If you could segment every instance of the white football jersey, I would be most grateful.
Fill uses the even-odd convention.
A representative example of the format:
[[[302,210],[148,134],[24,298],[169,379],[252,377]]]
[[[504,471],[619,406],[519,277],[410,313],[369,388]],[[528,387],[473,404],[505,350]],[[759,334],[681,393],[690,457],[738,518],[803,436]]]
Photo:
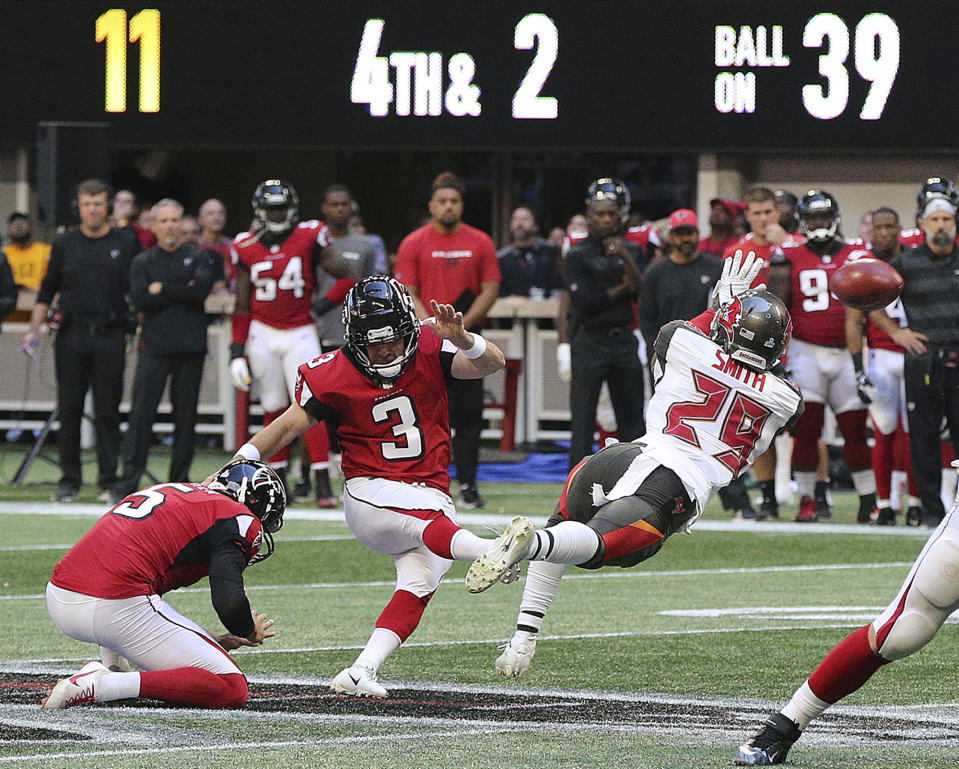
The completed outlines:
[[[773,372],[757,373],[733,361],[710,338],[688,323],[674,322],[664,327],[656,343],[654,370],[656,388],[646,413],[647,433],[635,442],[645,444],[644,455],[673,470],[684,483],[697,508],[693,521],[699,516],[713,494],[747,469],[759,455],[765,452],[778,433],[802,413],[804,399],[795,384]]]

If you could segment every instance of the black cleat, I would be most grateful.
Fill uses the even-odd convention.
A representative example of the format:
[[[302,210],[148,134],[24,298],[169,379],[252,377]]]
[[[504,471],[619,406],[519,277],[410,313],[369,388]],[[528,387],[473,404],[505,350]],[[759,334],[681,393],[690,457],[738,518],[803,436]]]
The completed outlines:
[[[875,517],[871,521],[871,525],[882,526],[894,526],[896,523],[896,512],[889,507],[884,507],[879,509]]]
[[[907,510],[905,518],[906,527],[918,527],[922,525],[923,514],[921,506],[910,506]]]
[[[475,484],[461,483],[460,500],[460,507],[467,509],[485,508],[486,504],[484,499],[481,497]]]
[[[734,764],[742,766],[764,766],[780,764],[784,762],[790,748],[800,736],[801,732],[797,724],[781,713],[775,713],[765,723],[761,731],[744,744],[739,747]]]
[[[778,519],[779,515],[779,509],[778,502],[774,499],[766,499],[764,498],[760,505],[759,513],[760,519],[770,518],[774,519]]]

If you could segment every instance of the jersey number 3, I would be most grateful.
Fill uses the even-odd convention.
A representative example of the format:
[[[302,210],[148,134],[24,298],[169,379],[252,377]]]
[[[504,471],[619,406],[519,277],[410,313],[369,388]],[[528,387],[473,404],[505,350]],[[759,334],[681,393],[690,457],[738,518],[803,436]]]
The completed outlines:
[[[772,411],[741,392],[736,392],[728,408],[724,408],[732,390],[729,386],[698,371],[692,370],[693,385],[697,391],[706,397],[703,401],[686,401],[675,403],[668,409],[666,416],[667,424],[663,431],[701,449],[701,442],[695,429],[688,423],[696,421],[708,423],[717,422],[724,417],[718,433],[718,440],[728,446],[728,450],[712,454],[713,458],[725,465],[736,475],[748,464],[747,458]]]
[[[381,448],[384,459],[391,461],[404,461],[422,458],[424,454],[424,446],[423,433],[419,426],[419,419],[412,401],[409,396],[403,395],[375,404],[372,409],[372,420],[378,424],[394,422],[394,416],[399,418],[392,426],[392,433],[399,441],[382,442]]]

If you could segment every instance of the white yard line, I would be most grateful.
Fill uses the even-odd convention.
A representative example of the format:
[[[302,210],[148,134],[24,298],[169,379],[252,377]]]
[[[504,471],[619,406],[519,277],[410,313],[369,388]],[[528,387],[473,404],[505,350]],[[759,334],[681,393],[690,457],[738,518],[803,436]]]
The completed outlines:
[[[565,575],[562,580],[630,579],[643,578],[730,575],[824,571],[837,571],[867,569],[903,568],[911,566],[913,562],[889,562],[883,563],[803,565],[679,570],[653,571],[627,570]],[[287,591],[303,589],[336,590],[390,586],[395,584],[395,580],[381,580],[377,581],[309,583],[276,585],[246,585],[246,592],[265,591]],[[0,601],[11,600],[45,600],[45,594],[0,595]],[[207,587],[189,587],[173,591],[179,594],[209,592]],[[440,584],[461,584],[461,579],[443,579]]]
[[[903,568],[911,566],[913,562],[803,565],[701,569],[654,571],[626,570],[564,575],[563,580],[629,579],[643,578],[730,575],[824,571],[837,571],[867,569]],[[309,583],[276,585],[246,585],[246,592],[267,591],[285,591],[308,589],[326,590],[331,589],[338,590],[390,586],[395,584],[395,580],[381,580],[377,581]],[[25,594],[21,595],[0,595],[0,601],[45,599],[45,594]],[[209,592],[207,587],[189,587],[173,591],[179,594]],[[461,579],[443,579],[441,584],[461,584]]]
[[[769,522],[747,523],[724,520],[700,520],[693,526],[693,531],[712,531],[793,534],[803,533],[828,534],[850,534],[928,538],[932,532],[928,529],[897,526],[893,527],[879,527],[856,524],[810,523],[797,523],[786,520]],[[105,504],[73,503],[0,502],[0,514],[38,515],[74,517],[100,517],[108,510]],[[292,508],[285,513],[285,520],[319,521],[345,523],[342,510],[316,510]],[[506,525],[515,513],[468,512],[462,511],[457,513],[457,520],[460,524],[477,525]],[[547,516],[528,516],[537,527],[545,525]]]

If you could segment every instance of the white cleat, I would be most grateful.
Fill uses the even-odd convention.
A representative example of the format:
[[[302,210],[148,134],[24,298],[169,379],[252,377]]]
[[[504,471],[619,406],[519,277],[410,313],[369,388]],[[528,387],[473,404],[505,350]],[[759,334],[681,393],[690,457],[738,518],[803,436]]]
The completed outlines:
[[[333,692],[361,697],[387,698],[389,693],[377,680],[375,672],[368,668],[361,666],[354,666],[343,670],[334,678],[330,688]]]
[[[84,703],[95,702],[95,686],[108,670],[100,661],[92,661],[87,663],[74,675],[60,680],[42,703],[41,708],[46,710],[63,709]]]
[[[535,652],[536,644],[536,639],[533,634],[519,630],[510,641],[503,647],[503,652],[497,659],[495,663],[496,672],[503,676],[521,678],[530,669]]]
[[[524,517],[518,516],[513,518],[503,532],[488,551],[473,562],[466,575],[465,584],[468,592],[477,593],[487,590],[515,565],[527,556],[535,534],[532,522]]]

